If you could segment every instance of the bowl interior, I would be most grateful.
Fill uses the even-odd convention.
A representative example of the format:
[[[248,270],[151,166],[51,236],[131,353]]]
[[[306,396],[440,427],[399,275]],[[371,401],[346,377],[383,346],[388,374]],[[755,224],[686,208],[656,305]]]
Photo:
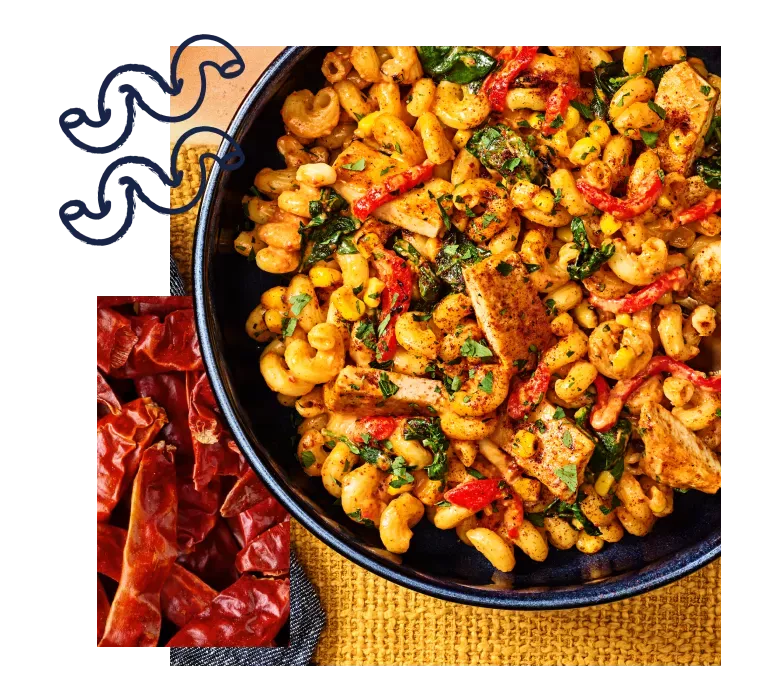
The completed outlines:
[[[218,399],[237,440],[255,468],[297,519],[349,558],[394,581],[434,595],[462,602],[500,607],[551,608],[598,603],[621,598],[672,581],[715,558],[720,551],[720,495],[710,496],[696,492],[676,495],[674,514],[658,521],[652,535],[641,539],[629,535],[593,556],[551,548],[547,561],[538,564],[520,555],[514,573],[497,578],[491,565],[475,550],[462,544],[453,532],[438,531],[424,519],[416,529],[411,548],[400,565],[383,556],[377,531],[352,522],[323,488],[320,480],[306,477],[296,459],[293,411],[281,406],[258,373],[259,347],[244,331],[245,318],[258,303],[262,292],[280,281],[233,252],[232,242],[243,221],[241,200],[261,167],[284,168],[284,163],[274,144],[284,132],[280,112],[284,98],[293,90],[308,88],[317,91],[322,85],[321,61],[329,47],[290,47],[271,65],[237,113],[231,130],[246,154],[246,163],[237,171],[226,173],[215,166],[200,213],[194,259],[194,278],[199,331],[206,364]],[[720,47],[689,48],[689,52],[703,58],[711,70],[719,70]]]

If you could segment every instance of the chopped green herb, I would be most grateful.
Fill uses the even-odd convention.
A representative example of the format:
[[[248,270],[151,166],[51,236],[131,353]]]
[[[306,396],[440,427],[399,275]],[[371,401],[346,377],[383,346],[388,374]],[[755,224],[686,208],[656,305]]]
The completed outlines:
[[[316,463],[316,458],[313,452],[306,450],[301,455],[301,460],[304,468],[308,468],[312,466],[312,465]]]
[[[469,468],[468,470],[467,468],[467,473],[473,477],[479,480],[483,480],[487,478],[483,474],[477,470],[473,468]]]
[[[496,266],[496,270],[503,276],[507,276],[511,273],[514,268],[509,263],[502,261]]]
[[[400,388],[390,380],[389,375],[385,372],[381,372],[379,380],[379,387],[384,398],[387,398],[397,393]]]
[[[568,464],[561,468],[554,471],[555,475],[563,482],[572,493],[576,492],[578,485],[577,465],[573,464]]]
[[[653,101],[649,100],[647,104],[651,110],[657,114],[661,119],[665,119],[666,115],[665,110]]]
[[[281,325],[282,335],[284,337],[288,337],[292,336],[297,324],[297,318],[286,317],[282,319]]]
[[[560,407],[557,407],[553,415],[553,419],[558,420],[565,418],[565,413],[562,407],[558,406]]]
[[[640,134],[642,139],[646,146],[650,148],[655,148],[657,144],[658,138],[658,133],[645,131],[640,129]]]
[[[479,384],[479,388],[483,391],[487,393],[492,393],[493,389],[493,371],[489,371],[484,377]]]
[[[301,294],[295,295],[290,298],[291,304],[291,311],[294,316],[298,316],[306,305],[311,301],[312,297],[307,294],[303,293]]]
[[[362,158],[351,164],[345,164],[341,166],[343,169],[351,171],[363,171],[365,168],[366,162],[364,158]]]
[[[481,343],[470,338],[468,338],[461,346],[460,354],[465,357],[473,357],[477,358],[486,357],[492,357],[493,355],[492,351],[487,347]]]

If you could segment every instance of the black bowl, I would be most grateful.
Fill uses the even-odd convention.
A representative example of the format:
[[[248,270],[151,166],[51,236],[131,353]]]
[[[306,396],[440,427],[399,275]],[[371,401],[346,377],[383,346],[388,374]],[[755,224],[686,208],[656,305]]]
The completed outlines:
[[[284,99],[292,90],[308,88],[316,91],[323,83],[320,67],[328,47],[289,47],[279,55],[253,87],[236,114],[229,131],[246,153],[246,163],[235,172],[226,172],[215,165],[208,182],[197,225],[194,255],[194,291],[198,331],[204,360],[217,400],[240,447],[262,480],[300,523],[346,558],[398,584],[446,600],[489,607],[532,610],[568,608],[615,601],[668,584],[714,560],[720,553],[720,497],[693,492],[677,496],[674,514],[659,521],[651,535],[640,539],[629,535],[595,555],[552,549],[545,563],[535,563],[521,556],[514,572],[497,578],[492,567],[479,553],[461,543],[453,532],[438,531],[423,518],[400,565],[383,553],[376,530],[353,523],[325,491],[320,481],[305,476],[295,457],[292,411],[282,407],[260,377],[258,362],[260,348],[244,333],[244,321],[263,291],[279,282],[233,251],[232,241],[243,220],[241,201],[261,166],[285,167],[274,143],[283,132],[280,110]],[[693,49],[713,70],[719,70],[720,48]]]

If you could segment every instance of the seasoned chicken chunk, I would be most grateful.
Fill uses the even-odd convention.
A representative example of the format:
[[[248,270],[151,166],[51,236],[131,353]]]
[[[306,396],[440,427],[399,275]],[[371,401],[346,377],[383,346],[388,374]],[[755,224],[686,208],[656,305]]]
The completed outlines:
[[[667,172],[677,172],[688,176],[694,161],[701,153],[704,145],[704,139],[713,117],[718,99],[719,91],[698,74],[686,61],[674,66],[663,75],[654,101],[665,111],[665,119],[658,139],[656,152],[660,159],[663,169]],[[670,146],[669,138],[677,130],[683,137],[679,142],[683,152],[675,153]],[[690,133],[695,134],[696,139],[684,147],[684,137]]]
[[[550,344],[552,333],[546,312],[530,280],[518,253],[513,252],[506,255],[489,257],[463,270],[464,278],[472,303],[477,320],[494,353],[505,363],[510,365],[517,360],[529,361],[537,349],[541,351]]]
[[[452,192],[452,184],[440,178],[432,178],[421,187],[415,188],[392,201],[374,210],[373,217],[428,237],[436,237],[444,228],[444,222],[436,198]],[[358,141],[354,141],[338,156],[334,164],[339,179],[332,187],[351,204],[364,195],[371,186],[379,184],[392,175],[402,172],[407,167],[393,158],[373,149]],[[360,170],[347,169],[343,166],[352,165],[364,160],[364,167]]]
[[[328,410],[354,414],[359,416],[374,415],[433,415],[434,410],[441,410],[443,392],[442,383],[438,381],[370,368],[348,366],[343,368],[334,381],[324,386],[324,400]]]
[[[657,403],[650,402],[643,405],[639,421],[640,433],[645,445],[646,453],[642,463],[642,468],[647,475],[663,484],[676,488],[692,488],[711,494],[719,490],[721,483],[721,466],[716,456],[699,438],[668,411]]]
[[[544,399],[539,405],[519,427],[537,436],[538,446],[532,457],[523,457],[513,438],[507,441],[506,436],[500,446],[511,454],[525,473],[537,479],[549,489],[551,493],[564,502],[573,503],[576,498],[576,488],[572,491],[561,476],[570,477],[574,475],[572,464],[576,471],[576,479],[577,489],[582,482],[586,466],[596,445],[578,427],[566,418],[558,419],[553,418],[557,408]]]

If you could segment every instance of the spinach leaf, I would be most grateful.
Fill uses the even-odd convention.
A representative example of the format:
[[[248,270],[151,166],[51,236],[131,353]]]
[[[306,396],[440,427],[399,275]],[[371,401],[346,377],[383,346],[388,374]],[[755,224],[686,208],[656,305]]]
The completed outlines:
[[[494,126],[487,126],[475,132],[466,144],[466,149],[473,155],[487,168],[498,171],[502,175],[510,180],[525,179],[539,183],[540,175],[540,165],[535,153],[520,136],[503,124],[498,124]]]
[[[589,242],[582,218],[576,217],[570,223],[575,245],[579,248],[580,253],[575,263],[568,265],[567,270],[571,279],[582,280],[594,274],[615,252],[615,245],[611,243],[603,243],[601,248],[594,248]]]
[[[465,292],[466,288],[461,267],[475,263],[491,255],[489,250],[479,247],[464,234],[455,228],[443,238],[443,245],[435,259],[436,266],[435,275],[452,287],[452,291]]]
[[[438,79],[442,79],[460,84],[466,84],[485,77],[496,65],[496,61],[484,51],[471,47],[429,47],[421,46],[416,48],[425,73]]]
[[[442,285],[440,281],[437,277],[428,261],[423,259],[418,250],[411,244],[399,237],[393,244],[393,250],[402,257],[406,258],[411,264],[417,274],[417,283],[421,299],[425,302],[434,302],[438,300],[442,291]]]
[[[720,155],[714,155],[706,159],[700,158],[695,161],[695,171],[703,180],[707,186],[713,189],[721,189],[721,159]]]
[[[611,99],[621,86],[633,76],[629,76],[624,69],[622,61],[616,61],[608,63],[602,63],[594,69],[594,76],[595,86],[601,90],[607,98]]]
[[[663,66],[652,69],[646,72],[646,77],[652,81],[656,89],[658,89],[660,81],[663,76],[669,70],[674,66],[672,65],[666,65],[668,66]]]
[[[441,428],[440,418],[438,416],[427,418],[408,418],[404,430],[404,440],[419,440],[422,444],[433,452],[434,458],[433,462],[426,468],[430,479],[435,480],[442,480],[446,477],[448,465],[446,454],[449,443]]]
[[[601,433],[597,432],[592,435],[596,441],[596,446],[589,462],[588,467],[595,473],[608,470],[617,481],[622,476],[624,468],[624,456],[632,428],[630,422],[622,417],[611,430]]]
[[[580,504],[585,496],[584,492],[579,492],[575,504],[569,504],[556,499],[543,511],[544,517],[557,516],[567,519],[577,519],[583,526],[584,531],[591,536],[597,536],[601,535],[600,529],[591,521],[587,517],[582,510]]]

